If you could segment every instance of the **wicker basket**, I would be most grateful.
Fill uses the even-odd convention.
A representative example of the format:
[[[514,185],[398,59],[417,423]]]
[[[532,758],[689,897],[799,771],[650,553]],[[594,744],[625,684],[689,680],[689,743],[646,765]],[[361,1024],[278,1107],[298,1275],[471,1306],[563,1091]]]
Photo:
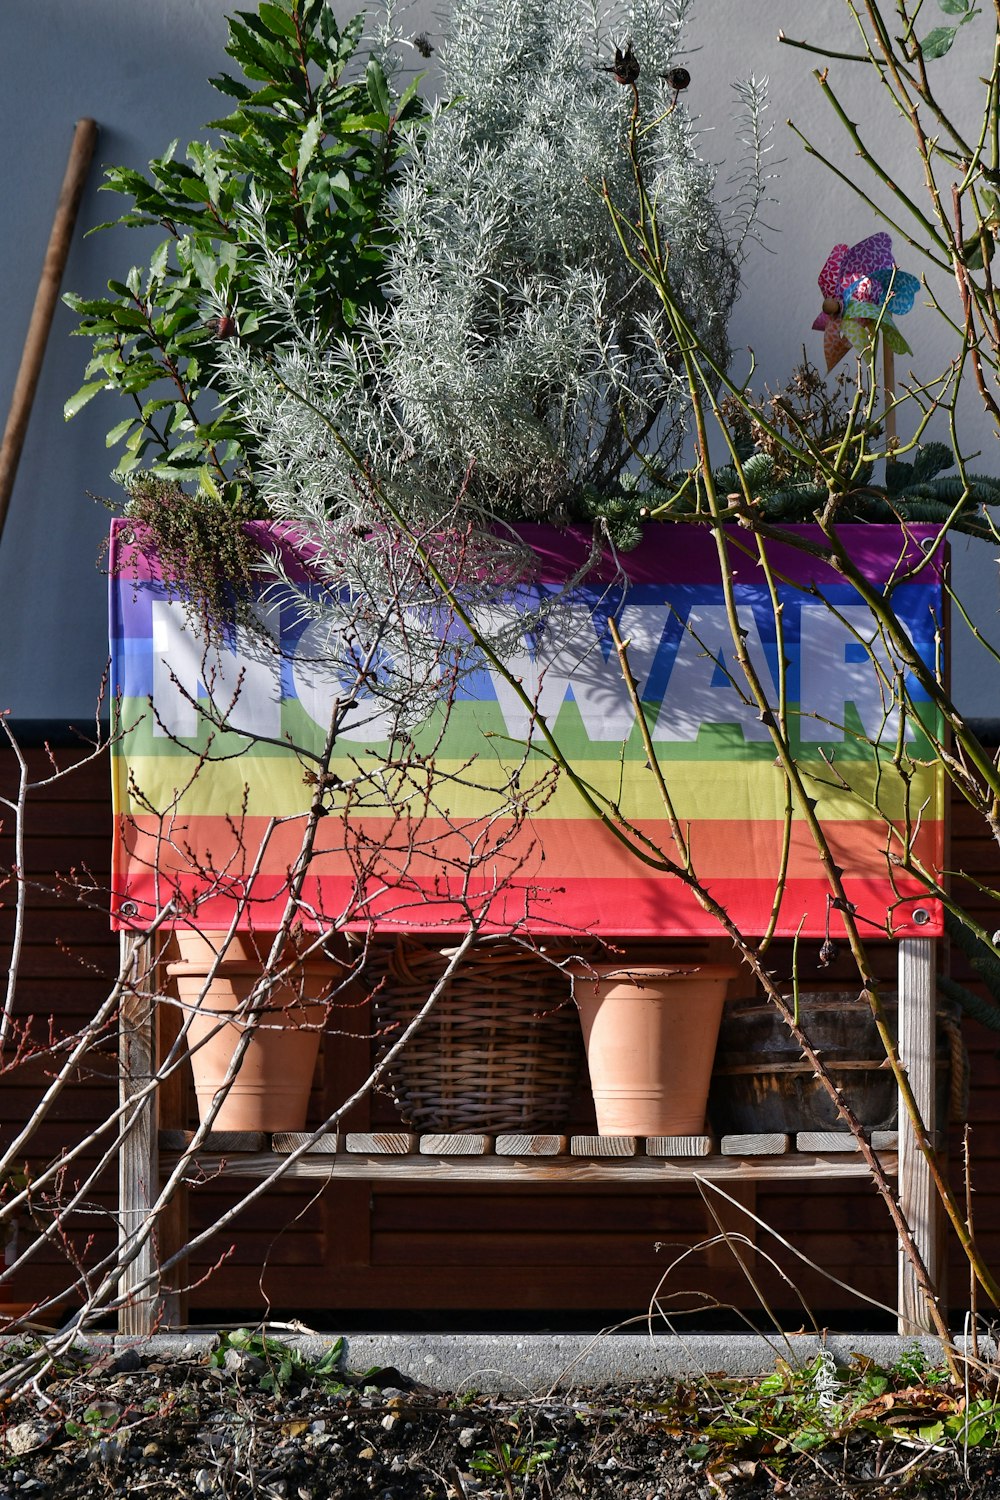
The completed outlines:
[[[572,1105],[584,1064],[581,1029],[567,980],[549,962],[513,944],[472,948],[441,993],[432,1010],[393,1063],[388,1075],[391,1091],[404,1122],[422,1131],[542,1131],[560,1128]],[[389,1029],[388,1044],[415,1017],[443,972],[451,952],[413,939],[400,940],[386,957],[382,983],[373,1000],[378,1026]]]

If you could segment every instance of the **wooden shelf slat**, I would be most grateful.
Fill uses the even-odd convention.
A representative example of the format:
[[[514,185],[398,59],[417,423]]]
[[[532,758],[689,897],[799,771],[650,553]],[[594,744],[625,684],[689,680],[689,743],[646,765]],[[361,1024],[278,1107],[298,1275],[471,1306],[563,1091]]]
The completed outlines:
[[[284,1156],[305,1147],[309,1155],[335,1155],[344,1149],[344,1137],[336,1133],[325,1133],[311,1143],[311,1132],[284,1132],[273,1135],[272,1143],[274,1152]]]
[[[817,1132],[797,1132],[795,1143],[797,1150],[821,1153],[832,1152],[856,1152],[859,1148],[853,1135],[847,1131]],[[898,1131],[876,1131],[871,1134],[871,1145],[877,1152],[896,1151],[898,1144]]]
[[[573,1157],[613,1158],[617,1159],[633,1157],[637,1151],[637,1138],[631,1136],[573,1135],[570,1142],[570,1152]]]
[[[568,1137],[564,1135],[501,1134],[496,1137],[494,1145],[495,1153],[499,1156],[528,1156],[528,1157],[565,1155],[568,1150]]]
[[[772,1133],[750,1134],[726,1135],[722,1137],[720,1148],[723,1156],[779,1156],[791,1152],[791,1138],[786,1134]]]
[[[713,1140],[708,1134],[695,1136],[669,1136],[647,1137],[645,1143],[646,1155],[654,1157],[705,1157],[711,1154],[713,1147]]]
[[[241,1153],[258,1153],[267,1149],[269,1137],[263,1132],[209,1132],[201,1148],[210,1154]],[[189,1147],[195,1136],[194,1130],[163,1129],[159,1133],[159,1145],[162,1150],[181,1153]]]
[[[493,1153],[492,1137],[484,1134],[472,1133],[439,1133],[419,1135],[419,1154],[430,1156],[485,1156]]]
[[[353,1154],[344,1151],[330,1154],[308,1153],[289,1166],[286,1156],[274,1152],[236,1156],[200,1155],[193,1159],[191,1183],[219,1174],[239,1178],[263,1178],[285,1163],[287,1180],[324,1178],[392,1182],[422,1182],[472,1185],[542,1183],[641,1185],[648,1189],[700,1179],[716,1181],[836,1180],[869,1176],[865,1161],[854,1153],[837,1152],[824,1156],[790,1151],[782,1155],[757,1158],[720,1155],[685,1160],[641,1155],[619,1158],[567,1156],[555,1157],[444,1156],[416,1153],[402,1156]],[[890,1174],[896,1173],[896,1155],[882,1155],[883,1165]],[[168,1157],[163,1164],[168,1171],[173,1163]]]
[[[347,1152],[354,1154],[364,1154],[392,1156],[408,1155],[418,1150],[419,1136],[410,1132],[348,1132],[346,1139]]]

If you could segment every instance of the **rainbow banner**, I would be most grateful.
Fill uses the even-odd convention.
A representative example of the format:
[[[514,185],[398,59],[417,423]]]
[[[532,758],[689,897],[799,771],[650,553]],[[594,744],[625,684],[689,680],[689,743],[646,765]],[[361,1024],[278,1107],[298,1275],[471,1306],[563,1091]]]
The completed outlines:
[[[273,929],[281,921],[290,876],[299,863],[333,702],[351,693],[326,777],[299,911],[308,922],[411,930],[464,931],[472,913],[490,930],[670,936],[718,935],[717,921],[699,903],[701,885],[747,934],[821,936],[838,927],[829,884],[805,819],[791,802],[767,725],[736,662],[714,537],[697,526],[651,525],[636,553],[603,561],[505,654],[506,673],[485,659],[447,688],[447,702],[412,734],[391,742],[389,719],[376,701],[351,687],[351,641],[331,642],[329,626],[305,611],[294,589],[265,588],[260,607],[265,630],[208,648],[149,558],[116,522],[111,555],[111,663],[121,732],[115,746],[114,924],[141,930],[168,904],[172,920]],[[823,557],[817,528],[797,528],[816,550],[768,544],[783,633],[785,713],[800,770],[853,907],[874,936],[940,935],[942,912],[907,865],[937,878],[943,866],[943,773],[928,736],[940,730],[925,696],[876,634],[869,608]],[[920,658],[934,667],[944,596],[934,527],[842,527],[844,543],[869,584],[887,590]],[[740,628],[751,665],[776,709],[782,687],[775,605],[750,535],[735,528],[726,538]],[[518,528],[539,556],[537,576],[501,602],[505,618],[563,590],[588,553],[583,538],[539,526]],[[651,765],[611,636],[611,617],[620,631],[656,758]],[[888,686],[905,677],[911,708],[901,717]],[[442,628],[443,650],[462,628],[453,618]]]

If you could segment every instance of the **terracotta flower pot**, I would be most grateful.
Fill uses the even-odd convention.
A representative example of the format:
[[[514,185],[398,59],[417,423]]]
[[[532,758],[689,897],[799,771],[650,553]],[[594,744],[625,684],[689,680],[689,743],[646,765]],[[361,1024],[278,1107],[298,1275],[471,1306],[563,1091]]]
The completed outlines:
[[[618,963],[595,963],[577,972],[573,989],[581,1018],[599,1130],[602,1135],[666,1136],[699,1134],[704,1130],[709,1084],[727,984],[741,972],[734,966],[714,964],[678,966]]]
[[[214,1119],[214,1130],[267,1133],[303,1130],[325,1013],[321,1000],[332,984],[333,971],[328,963],[320,960],[299,963],[287,980],[271,989],[254,1023],[246,1052]],[[237,1014],[261,976],[261,960],[223,959],[206,991],[206,975],[221,944],[212,940],[223,935],[210,933],[199,961],[170,963],[167,972],[175,980],[181,1005],[193,1011],[187,1035],[200,1120],[204,1121],[224,1081],[247,1022]]]
[[[176,928],[173,937],[181,962],[201,966],[206,973],[220,955],[223,963],[250,963],[262,967],[270,951],[272,940],[267,933],[247,932],[235,932],[227,945],[225,930],[207,930],[203,932],[189,928]]]

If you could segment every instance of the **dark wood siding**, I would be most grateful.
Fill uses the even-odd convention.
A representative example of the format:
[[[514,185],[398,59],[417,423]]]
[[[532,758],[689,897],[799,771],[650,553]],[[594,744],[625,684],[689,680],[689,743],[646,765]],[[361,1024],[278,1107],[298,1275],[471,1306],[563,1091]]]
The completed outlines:
[[[283,1185],[250,1207],[199,1256],[192,1268],[191,1316],[272,1309],[327,1324],[405,1309],[446,1313],[516,1310],[526,1325],[568,1314],[642,1314],[671,1262],[715,1233],[713,1219],[696,1188],[653,1194],[640,1189],[439,1188],[333,1183],[313,1192]],[[111,830],[108,767],[103,760],[32,796],[28,824],[29,915],[17,1010],[36,1042],[71,1034],[100,1005],[117,965],[117,940],[109,933],[106,900]],[[815,1265],[892,1308],[896,1299],[896,1247],[882,1207],[869,1184],[760,1185],[755,1212]],[[979,1240],[989,1260],[1000,1259],[999,1033],[965,1022],[973,1075],[969,1104]],[[758,1240],[788,1280],[758,1254],[752,1267],[769,1301],[799,1323],[806,1320],[798,1295],[820,1317],[836,1317],[854,1327],[869,1320],[860,1303],[760,1230]],[[100,1125],[114,1105],[116,1068],[113,1027],[40,1131],[31,1154],[42,1160]],[[675,1306],[755,1308],[756,1298],[727,1248],[702,1248],[680,1260],[661,1294]],[[53,1063],[44,1055],[3,1069],[0,1129],[7,1141],[43,1089]],[[74,1250],[89,1258],[114,1243],[114,1180],[108,1176],[88,1197],[88,1211],[73,1220]],[[318,1122],[360,1063],[343,1044],[328,1054],[314,1089],[313,1116]],[[989,880],[996,861],[968,812],[955,807],[956,863],[975,864]],[[220,1179],[191,1194],[192,1228],[235,1200],[233,1185]],[[31,1271],[26,1290],[35,1295],[66,1279],[67,1267],[54,1253]],[[968,1273],[953,1252],[950,1290],[957,1305],[967,1297]],[[0,752],[0,791],[9,798],[17,777],[14,756]],[[47,755],[37,744],[27,751],[34,779],[48,775]],[[4,814],[3,861],[12,862],[10,815]],[[753,1228],[723,1203],[719,1209],[729,1226]],[[2,941],[10,944],[10,909],[0,913]],[[59,764],[81,760],[80,750],[59,748]],[[70,1182],[97,1158],[94,1152],[66,1175]],[[583,1097],[577,1123],[594,1128]],[[805,970],[817,960],[814,944],[801,956]],[[953,965],[957,977],[969,977],[960,955]],[[392,1118],[382,1101],[374,1118]]]

